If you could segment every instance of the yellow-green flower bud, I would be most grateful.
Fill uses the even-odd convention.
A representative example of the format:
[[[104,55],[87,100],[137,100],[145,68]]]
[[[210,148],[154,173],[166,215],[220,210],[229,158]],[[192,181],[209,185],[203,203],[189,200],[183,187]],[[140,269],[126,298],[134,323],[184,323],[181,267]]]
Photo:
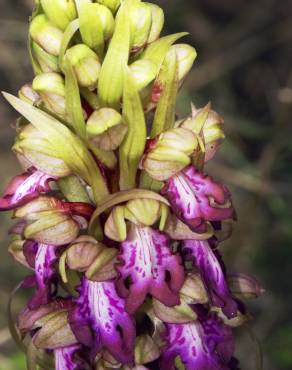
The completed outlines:
[[[154,180],[164,181],[179,172],[191,162],[190,156],[194,151],[198,144],[196,136],[189,130],[178,128],[174,128],[163,133],[156,139],[150,140],[149,148],[142,161],[142,166]]]
[[[77,17],[77,13],[74,0],[41,0],[41,4],[43,9],[45,13],[52,23],[54,23],[59,29],[65,30],[69,23]]]
[[[19,134],[13,147],[13,149],[16,153],[24,169],[30,168],[32,166],[42,171],[47,174],[58,177],[64,177],[70,175],[71,171],[64,161],[56,155],[56,151],[48,140],[45,134],[36,129],[33,125],[29,124],[23,128]]]
[[[107,40],[112,36],[114,30],[115,24],[114,18],[112,14],[107,7],[102,5],[96,4],[93,5],[96,6],[96,10],[100,20],[102,26],[104,39]]]
[[[136,86],[139,91],[146,87],[151,82],[155,79],[157,69],[155,63],[149,60],[137,60],[137,61],[131,64],[130,67],[130,71],[133,78],[135,82]]]
[[[161,32],[164,25],[164,13],[162,9],[163,8],[161,8],[155,4],[150,3],[146,3],[150,8],[151,9],[152,19],[152,24],[147,43],[151,43],[155,41],[159,38]]]
[[[85,87],[91,88],[95,88],[99,76],[101,65],[98,57],[95,52],[94,52],[87,46],[83,44],[78,44],[67,50],[65,57],[73,67],[76,77],[80,86]]]
[[[26,84],[19,90],[18,94],[19,98],[33,105],[38,103],[40,100],[40,95],[33,89],[31,84]]]
[[[176,50],[178,69],[178,81],[182,81],[191,69],[195,60],[197,56],[197,53],[195,49],[191,46],[187,44],[176,44],[172,46],[171,47],[169,52],[170,54],[172,50]]]
[[[205,160],[206,162],[213,158],[219,147],[222,141],[225,137],[223,129],[223,125],[224,121],[219,114],[212,110],[211,109],[211,105],[207,104],[203,109],[197,109],[192,105],[192,115],[179,126],[190,130],[194,133],[201,136],[205,145]]]
[[[55,73],[42,73],[44,74],[37,75],[33,81],[33,89],[39,93],[47,108],[63,118],[66,114],[65,89],[65,83],[64,79],[61,74]]]
[[[97,2],[107,7],[108,8],[114,13],[116,12],[121,3],[121,0],[97,0]]]
[[[63,32],[58,28],[51,22],[49,20],[46,15],[40,14],[31,20],[30,28],[29,32],[32,39],[47,52],[55,56],[58,56],[60,52],[63,35]]]
[[[87,136],[88,140],[95,145],[101,149],[109,151],[117,149],[122,142],[124,138],[127,131],[127,126],[123,120],[121,115],[115,110],[111,108],[101,108],[101,109],[92,113],[87,122],[86,128]]]
[[[138,50],[142,47],[147,44],[151,28],[152,22],[152,14],[151,9],[148,5],[138,0],[134,2],[129,15],[131,35],[131,47],[134,51]]]
[[[42,72],[59,72],[60,70],[59,64],[58,57],[48,53],[43,48],[39,46],[36,42],[32,41],[32,52],[33,56],[36,60],[41,68]]]

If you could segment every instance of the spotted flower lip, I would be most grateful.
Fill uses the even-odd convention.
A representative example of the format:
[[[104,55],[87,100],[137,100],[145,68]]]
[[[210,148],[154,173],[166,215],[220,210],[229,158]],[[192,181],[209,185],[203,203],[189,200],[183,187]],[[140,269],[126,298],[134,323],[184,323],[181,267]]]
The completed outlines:
[[[178,355],[186,370],[202,369],[207,370],[230,370],[229,364],[231,360],[234,349],[234,342],[231,329],[224,325],[221,320],[214,315],[186,324],[167,324],[167,336],[166,334],[167,346],[163,354],[160,365],[161,370],[175,370],[175,361]]]
[[[199,172],[194,166],[190,166],[168,180],[161,192],[169,201],[176,215],[194,231],[205,231],[204,225],[206,221],[220,221],[235,218],[235,212],[231,200],[231,196],[228,190],[225,186],[213,181],[211,177]]]
[[[50,300],[52,280],[55,274],[55,271],[52,264],[57,260],[56,247],[51,245],[39,244],[37,252],[35,259],[35,280],[37,288],[36,292],[28,303],[28,307],[31,309],[35,309],[42,305],[48,304]]]
[[[229,318],[235,317],[238,310],[238,306],[230,291],[223,271],[219,261],[209,244],[208,241],[186,240],[183,244],[183,250],[189,253],[192,259],[194,264],[198,269],[209,295],[211,302],[214,306],[220,307],[225,315]]]
[[[37,170],[37,171],[23,173],[22,175],[15,176],[8,185],[6,189],[2,198],[0,198],[0,211],[4,211],[11,210],[23,205],[29,201],[37,197],[42,193],[46,193],[50,191],[49,182],[55,179],[51,176]]]
[[[144,301],[148,293],[169,307],[179,304],[179,298],[178,293],[184,282],[184,272],[180,257],[181,256],[173,254],[170,248],[169,239],[166,235],[149,227],[142,227],[131,224],[131,229],[128,235],[128,239],[121,244],[121,254],[120,258],[124,265],[116,267],[121,275],[117,283],[118,293],[126,299],[126,310],[130,313],[134,313]],[[127,289],[127,281],[130,280],[130,287]]]
[[[96,352],[93,356],[103,348],[105,349],[119,361],[124,364],[131,363],[134,355],[135,327],[134,322],[130,315],[125,310],[125,301],[117,295],[114,282],[110,281],[104,282],[94,282],[84,278],[79,289],[80,295],[76,301],[77,307],[72,313],[70,317],[70,325],[75,335],[79,341],[92,349]]]

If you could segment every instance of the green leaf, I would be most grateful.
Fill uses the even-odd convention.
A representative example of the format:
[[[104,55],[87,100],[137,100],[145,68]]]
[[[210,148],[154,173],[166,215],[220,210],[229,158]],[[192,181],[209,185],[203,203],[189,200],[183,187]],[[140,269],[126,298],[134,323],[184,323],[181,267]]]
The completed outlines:
[[[56,151],[56,155],[61,157],[71,170],[77,175],[83,178],[92,188],[96,202],[99,203],[108,193],[106,182],[99,169],[94,159],[82,141],[75,135],[64,125],[56,119],[48,114],[10,94],[6,93],[3,93],[4,96],[11,105],[29,121],[33,124],[32,125],[45,135]]]
[[[86,125],[83,113],[78,83],[76,76],[72,67],[68,60],[66,60],[63,65],[64,70],[65,74],[65,88],[66,108],[69,119],[68,123],[70,124],[73,129],[81,138],[85,139],[86,135]]]
[[[130,47],[130,28],[127,10],[128,8],[128,1],[124,1],[118,12],[116,19],[116,24],[114,33],[109,45],[109,47],[101,69],[98,85],[98,90],[101,103],[103,106],[107,106],[119,109],[120,105],[120,100],[123,93],[123,89],[124,69],[128,62]]]
[[[62,70],[63,68],[63,66],[64,56],[68,48],[73,37],[78,30],[79,28],[79,20],[77,19],[73,21],[67,26],[67,27],[63,35],[63,37],[60,51],[59,58],[59,64],[61,68]]]
[[[128,131],[124,140],[119,149],[120,173],[120,190],[127,190],[136,187],[136,176],[139,163],[144,152],[147,134],[145,119],[144,113],[140,97],[130,72],[128,68],[126,69],[124,81],[123,108],[123,117],[128,126]]]
[[[162,69],[162,73],[158,78],[163,87],[163,91],[156,109],[153,125],[151,132],[151,138],[155,137],[164,131],[169,129],[173,127],[175,123],[175,107],[179,84],[178,77],[178,70],[177,59],[175,50],[172,50],[168,55],[165,60]]]
[[[71,175],[58,180],[58,185],[61,191],[66,198],[69,202],[76,202],[91,203],[88,195],[84,187],[81,183],[77,176],[73,175]]]
[[[172,44],[182,37],[188,35],[188,33],[186,32],[182,32],[163,37],[152,43],[147,47],[140,57],[139,60],[149,60],[155,63],[156,65],[156,75],[160,70],[166,55],[168,51]]]

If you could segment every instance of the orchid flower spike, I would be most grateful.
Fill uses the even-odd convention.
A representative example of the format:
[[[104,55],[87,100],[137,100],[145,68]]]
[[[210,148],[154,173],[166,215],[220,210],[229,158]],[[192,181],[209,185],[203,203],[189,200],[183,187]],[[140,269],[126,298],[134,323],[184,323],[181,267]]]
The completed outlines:
[[[193,106],[189,117],[178,119],[175,109],[178,94],[196,58],[196,49],[184,43],[175,43],[187,33],[160,36],[164,23],[164,12],[159,6],[139,0],[37,0],[29,27],[29,52],[35,77],[19,90],[19,97],[4,93],[5,97],[21,116],[17,123],[13,150],[24,171],[10,181],[0,201],[0,211],[12,210],[17,223],[9,230],[12,238],[9,250],[14,259],[28,269],[29,274],[20,287],[33,289],[32,295],[14,323],[16,338],[26,350],[28,369],[83,370],[176,370],[235,370],[233,328],[241,325],[251,318],[241,299],[260,297],[264,290],[256,279],[244,273],[227,274],[220,250],[220,243],[230,237],[236,214],[229,189],[205,173],[204,164],[214,157],[224,138],[223,120],[208,104],[199,110]]]

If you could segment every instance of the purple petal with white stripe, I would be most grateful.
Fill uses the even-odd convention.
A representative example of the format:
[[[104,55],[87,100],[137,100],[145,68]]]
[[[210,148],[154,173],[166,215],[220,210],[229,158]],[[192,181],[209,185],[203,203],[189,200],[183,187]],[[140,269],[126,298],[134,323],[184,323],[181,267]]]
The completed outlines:
[[[51,176],[46,174],[40,171],[35,171],[32,173],[28,172],[13,178],[7,187],[2,198],[0,198],[0,211],[4,211],[14,209],[18,207],[23,205],[29,201],[39,196],[39,194],[44,193],[50,192],[49,182],[55,179]]]
[[[37,288],[36,292],[28,303],[28,307],[31,309],[35,309],[42,305],[48,304],[50,300],[51,291],[51,287],[52,281],[55,275],[55,271],[53,267],[54,262],[57,260],[56,247],[51,245],[39,244],[35,260],[35,277]]]
[[[150,294],[163,303],[168,306],[173,306],[179,304],[179,298],[178,293],[184,282],[184,270],[182,265],[180,256],[172,253],[170,246],[169,238],[165,234],[153,229],[149,227],[142,227],[132,224],[127,240],[121,244],[121,251],[120,260],[124,263],[117,268],[121,276],[117,283],[118,292],[122,296],[126,298],[126,310],[131,314],[135,312],[144,301],[147,295]]]
[[[207,318],[199,320],[186,324],[168,324],[166,338],[167,344],[161,359],[161,370],[175,370],[175,359],[179,356],[186,370],[230,370],[229,366],[234,350],[234,342],[231,329],[222,323],[222,321],[212,314]]]
[[[194,231],[205,231],[204,225],[206,221],[219,221],[227,219],[231,219],[235,217],[235,212],[231,202],[231,196],[228,190],[224,185],[214,182],[212,178],[196,170],[194,166],[190,166],[168,180],[161,192],[169,201],[176,215]]]
[[[199,269],[203,281],[208,291],[209,297],[213,306],[220,307],[226,316],[229,318],[236,317],[238,306],[231,293],[227,284],[224,272],[218,259],[207,241],[188,240],[183,242],[183,250],[190,254],[195,266]]]
[[[104,348],[109,351],[114,358],[124,364],[133,362],[133,354],[135,338],[135,330],[134,321],[125,310],[125,301],[117,295],[114,282],[109,281],[105,282],[96,282],[88,280],[84,277],[80,290],[80,295],[76,302],[78,307],[70,317],[70,324],[74,333],[79,340],[85,340],[87,346],[91,345],[95,352],[99,351]],[[93,337],[89,337],[92,333]],[[89,342],[93,339],[93,343]]]
[[[88,364],[75,354],[82,349],[80,345],[72,345],[74,346],[66,347],[54,350],[55,364],[55,370],[89,370],[90,368]]]

